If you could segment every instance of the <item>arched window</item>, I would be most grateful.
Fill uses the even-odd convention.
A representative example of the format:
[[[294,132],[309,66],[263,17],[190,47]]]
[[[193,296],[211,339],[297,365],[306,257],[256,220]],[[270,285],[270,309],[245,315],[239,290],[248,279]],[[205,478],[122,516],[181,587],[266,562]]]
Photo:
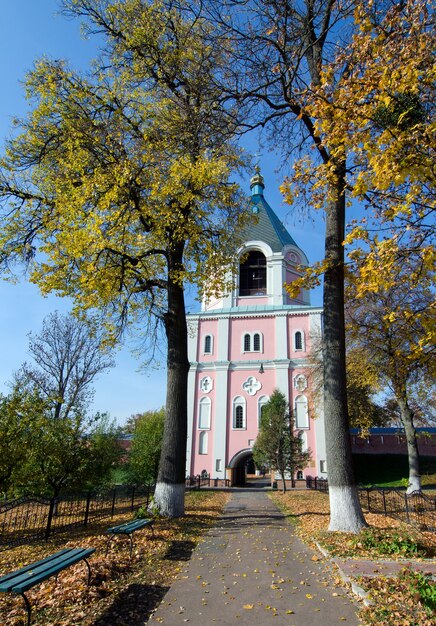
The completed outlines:
[[[244,296],[265,295],[267,286],[266,281],[266,259],[264,254],[259,251],[253,250],[248,253],[240,267],[239,295]]]
[[[204,354],[211,354],[212,352],[212,336],[210,335],[206,335],[204,338]]]
[[[296,428],[309,428],[308,404],[306,396],[301,395],[296,398],[295,403]]]
[[[233,429],[246,429],[246,407],[245,400],[241,397],[236,397],[233,402]]]
[[[199,406],[198,429],[210,429],[211,402],[210,398],[202,397],[199,402]]]
[[[208,440],[208,432],[206,431],[201,431],[199,437],[199,454],[207,454]]]
[[[297,480],[301,480],[304,479],[303,471],[302,470],[298,470],[297,473]]]
[[[260,427],[261,419],[264,409],[269,400],[268,396],[261,396],[258,401],[258,424]]]
[[[301,432],[300,432],[298,436],[299,436],[301,443],[301,448],[302,452],[306,452],[308,449],[307,436],[307,432],[303,431]]]
[[[258,332],[246,332],[242,337],[242,352],[263,352],[263,337],[262,333]]]
[[[294,346],[295,350],[304,350],[304,335],[302,331],[296,331],[294,335]]]

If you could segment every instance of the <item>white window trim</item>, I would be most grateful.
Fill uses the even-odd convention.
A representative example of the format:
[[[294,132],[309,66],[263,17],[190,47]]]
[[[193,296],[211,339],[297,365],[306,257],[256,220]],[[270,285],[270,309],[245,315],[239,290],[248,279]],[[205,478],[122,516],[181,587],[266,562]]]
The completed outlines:
[[[198,406],[198,419],[197,424],[198,430],[202,431],[206,431],[211,430],[211,402],[210,398],[206,397],[202,397],[199,401]],[[209,424],[207,427],[203,427],[200,425],[201,411],[201,406],[208,406],[209,410],[209,416],[208,414],[209,420]]]
[[[298,434],[299,437],[302,443],[302,452],[306,452],[308,449],[308,442],[307,433],[308,429],[302,429]]]
[[[254,330],[256,331],[244,331],[242,335],[241,350],[242,354],[250,352],[251,353],[261,354],[264,350],[264,339],[262,331]],[[259,335],[260,349],[258,350],[254,350],[254,337],[256,334]],[[245,351],[245,338],[246,334],[250,336],[250,349]]]
[[[303,394],[299,394],[295,399],[294,403],[295,417],[295,428],[305,430],[309,430],[310,428],[310,419],[308,409],[308,401],[307,397]],[[298,423],[297,405],[297,401],[300,399],[305,400],[306,407],[307,425],[308,426],[303,426]],[[303,404],[303,402],[300,403]]]
[[[237,396],[233,399],[232,408],[232,430],[240,431],[248,429],[247,428],[246,404],[245,399],[241,396]],[[236,421],[236,406],[242,406],[243,412],[243,427],[235,427]]]
[[[208,333],[203,336],[202,341],[202,345],[203,355],[209,355],[213,354],[214,343],[213,340],[213,335],[209,333]],[[205,347],[206,349],[206,338],[209,337],[210,339],[210,351],[206,353]]]
[[[303,330],[301,329],[295,329],[293,332],[293,347],[295,352],[305,352],[306,350],[305,334]],[[300,348],[296,348],[296,335],[297,333],[301,333],[302,347]]]
[[[208,431],[206,430],[201,430],[199,434],[199,440],[198,451],[199,455],[207,455],[208,453]]]

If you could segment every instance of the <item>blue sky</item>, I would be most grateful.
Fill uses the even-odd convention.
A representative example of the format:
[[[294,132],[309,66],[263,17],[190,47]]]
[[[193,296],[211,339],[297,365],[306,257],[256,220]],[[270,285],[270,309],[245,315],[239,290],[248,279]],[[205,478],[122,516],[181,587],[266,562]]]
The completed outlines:
[[[59,14],[59,3],[55,0],[9,0],[2,3],[0,17],[0,80],[2,95],[0,99],[0,143],[9,135],[12,117],[24,115],[26,108],[22,80],[36,59],[44,55],[56,59],[68,59],[75,68],[85,69],[97,50],[95,39],[86,40],[81,37],[79,22],[67,19]],[[7,393],[12,373],[27,359],[28,333],[40,331],[44,317],[54,309],[65,313],[71,305],[68,301],[51,296],[43,298],[36,287],[22,280],[17,284],[8,284],[0,278],[0,392]],[[133,356],[129,348],[124,346],[117,353],[117,366],[101,376],[95,383],[94,411],[106,411],[121,424],[132,414],[162,406],[165,401],[165,370],[151,369],[147,374],[139,373],[140,361]],[[320,215],[315,215],[314,223],[302,219],[301,214],[293,214],[289,207],[283,205],[278,188],[283,175],[277,172],[279,161],[271,154],[264,152],[259,159],[266,186],[265,197],[282,220],[296,242],[306,253],[311,263],[320,259],[323,253],[323,223]],[[312,304],[321,306],[321,292],[319,288],[312,296]],[[259,150],[252,139],[246,143],[255,153]],[[194,312],[196,306],[189,306],[190,312]],[[247,190],[249,194],[249,184],[246,180]]]

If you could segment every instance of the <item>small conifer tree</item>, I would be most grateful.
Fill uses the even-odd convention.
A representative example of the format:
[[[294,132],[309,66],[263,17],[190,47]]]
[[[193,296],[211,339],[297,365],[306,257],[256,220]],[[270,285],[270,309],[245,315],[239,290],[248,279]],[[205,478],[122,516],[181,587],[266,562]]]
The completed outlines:
[[[301,438],[294,430],[294,419],[289,410],[289,405],[283,393],[275,389],[269,401],[262,412],[259,433],[253,448],[253,459],[258,466],[265,464],[280,474],[282,480],[283,492],[287,490],[285,480],[287,472],[289,472],[294,486],[294,475],[297,470],[305,467],[311,456],[310,450],[303,451]]]

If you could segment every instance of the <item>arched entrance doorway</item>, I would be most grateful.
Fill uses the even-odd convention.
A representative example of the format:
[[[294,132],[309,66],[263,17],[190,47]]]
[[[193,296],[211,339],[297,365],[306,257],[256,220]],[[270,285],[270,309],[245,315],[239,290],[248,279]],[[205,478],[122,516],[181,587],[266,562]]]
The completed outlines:
[[[246,481],[247,470],[250,473],[254,473],[254,469],[255,467],[252,454],[252,448],[247,448],[236,453],[230,461],[228,467],[230,471],[229,473],[229,477],[231,481],[231,485],[238,486],[243,486]]]

